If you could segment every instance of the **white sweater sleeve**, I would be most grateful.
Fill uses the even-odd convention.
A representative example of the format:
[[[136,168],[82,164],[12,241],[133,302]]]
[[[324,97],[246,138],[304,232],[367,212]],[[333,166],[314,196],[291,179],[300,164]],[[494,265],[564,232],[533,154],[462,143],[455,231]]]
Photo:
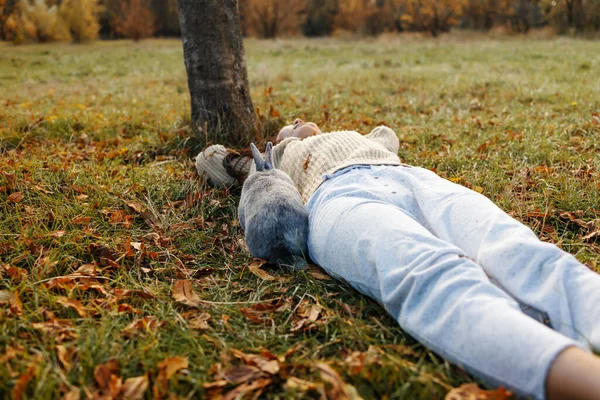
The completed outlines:
[[[399,140],[395,132],[391,128],[384,126],[379,126],[372,130],[372,132],[364,136],[384,146],[388,150],[396,155],[398,154],[399,148]]]

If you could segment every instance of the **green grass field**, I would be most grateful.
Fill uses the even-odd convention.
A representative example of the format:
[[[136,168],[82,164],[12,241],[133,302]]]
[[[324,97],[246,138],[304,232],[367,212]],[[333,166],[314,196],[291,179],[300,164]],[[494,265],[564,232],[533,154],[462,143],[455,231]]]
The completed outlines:
[[[180,41],[154,40],[135,44],[124,41],[77,45],[0,46],[0,397],[76,399],[102,395],[144,398],[251,397],[259,392],[266,398],[316,398],[344,393],[349,397],[421,399],[443,398],[448,390],[473,379],[409,338],[378,305],[314,270],[294,274],[262,267],[245,253],[235,213],[238,194],[205,186],[196,177],[191,160],[203,139],[190,138],[188,93]],[[559,38],[546,41],[467,39],[453,36],[437,39],[390,38],[359,41],[321,40],[246,41],[246,52],[253,99],[266,136],[297,116],[318,123],[324,131],[350,128],[366,133],[382,122],[394,129],[401,140],[400,156],[405,162],[433,169],[442,176],[483,193],[546,240],[557,244],[600,272],[600,79],[600,42]]]

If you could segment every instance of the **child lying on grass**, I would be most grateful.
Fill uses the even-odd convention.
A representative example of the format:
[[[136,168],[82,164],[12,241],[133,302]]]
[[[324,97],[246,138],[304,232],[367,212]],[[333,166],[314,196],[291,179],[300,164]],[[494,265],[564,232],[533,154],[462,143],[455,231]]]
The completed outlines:
[[[364,136],[351,130],[322,134],[317,125],[299,120],[279,131],[279,142],[273,149],[273,164],[291,177],[310,213],[308,246],[310,258],[331,274],[379,302],[404,330],[426,346],[490,384],[506,386],[520,395],[543,399],[600,399],[600,359],[590,351],[600,351],[600,276],[554,245],[540,241],[530,229],[509,216],[482,195],[441,178],[429,170],[402,164],[398,157],[399,141],[392,129],[381,126]],[[216,144],[199,153],[196,161],[197,171],[218,186],[237,184],[248,175],[252,162]],[[531,307],[548,316],[548,326],[521,311]]]

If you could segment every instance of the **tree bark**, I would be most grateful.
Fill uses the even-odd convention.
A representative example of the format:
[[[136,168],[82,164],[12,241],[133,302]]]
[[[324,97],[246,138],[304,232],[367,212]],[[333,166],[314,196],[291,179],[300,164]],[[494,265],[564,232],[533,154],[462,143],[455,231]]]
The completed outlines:
[[[189,90],[191,98],[192,120],[195,131],[199,132],[204,142],[217,141],[234,146],[247,146],[255,129],[255,116],[249,90],[238,5],[238,0],[177,0]]]

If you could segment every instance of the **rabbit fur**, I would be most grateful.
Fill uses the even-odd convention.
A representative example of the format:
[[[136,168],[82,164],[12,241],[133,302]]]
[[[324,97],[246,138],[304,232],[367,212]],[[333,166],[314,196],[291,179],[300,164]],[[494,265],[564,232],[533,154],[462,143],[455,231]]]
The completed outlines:
[[[284,171],[274,168],[272,159],[272,145],[270,141],[266,147],[264,159],[254,144],[250,144],[257,171],[251,175],[244,181],[238,211],[239,220],[245,234],[245,240],[250,252],[253,256],[265,259],[271,263],[291,266],[296,269],[301,268],[306,265],[305,259],[308,255],[307,243],[308,235],[308,212],[302,201],[299,193],[290,177]]]

